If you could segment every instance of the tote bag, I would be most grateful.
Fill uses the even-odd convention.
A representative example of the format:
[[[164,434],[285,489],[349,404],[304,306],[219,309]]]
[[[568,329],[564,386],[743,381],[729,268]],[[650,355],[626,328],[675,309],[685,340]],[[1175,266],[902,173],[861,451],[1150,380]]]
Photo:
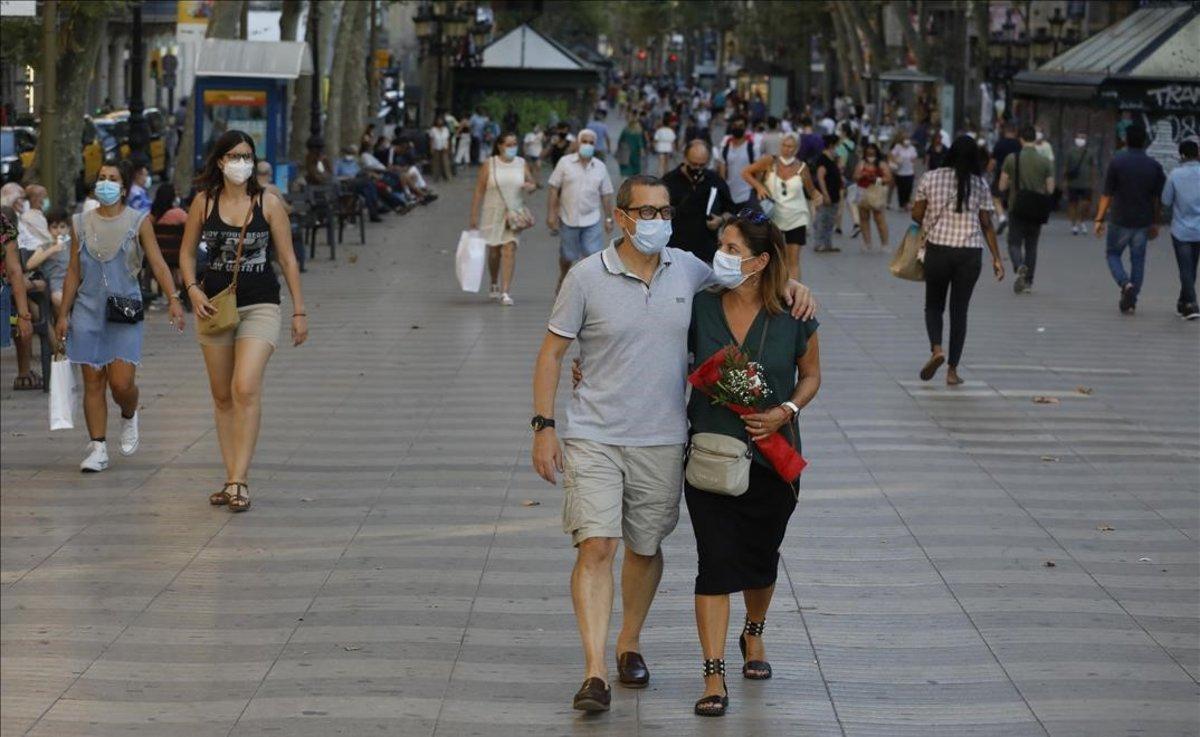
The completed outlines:
[[[74,429],[73,415],[76,402],[76,384],[72,364],[64,355],[56,355],[51,363],[49,399],[49,416],[50,430]]]

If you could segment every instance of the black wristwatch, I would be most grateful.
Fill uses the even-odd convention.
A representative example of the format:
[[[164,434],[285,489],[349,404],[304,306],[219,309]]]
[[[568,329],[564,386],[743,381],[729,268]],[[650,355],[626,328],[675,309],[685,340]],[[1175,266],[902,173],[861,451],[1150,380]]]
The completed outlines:
[[[531,426],[535,433],[546,428],[555,428],[555,421],[553,418],[549,418],[539,415],[532,417]]]

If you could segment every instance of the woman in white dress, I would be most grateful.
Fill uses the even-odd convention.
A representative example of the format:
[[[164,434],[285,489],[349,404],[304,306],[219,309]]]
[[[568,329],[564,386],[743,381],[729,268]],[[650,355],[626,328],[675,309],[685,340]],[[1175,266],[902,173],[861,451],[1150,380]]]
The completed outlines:
[[[786,133],[780,140],[780,156],[763,156],[742,171],[742,176],[755,190],[771,220],[784,234],[788,271],[790,279],[799,280],[801,247],[806,243],[806,231],[810,221],[810,205],[820,207],[823,195],[815,188],[809,169],[805,163],[797,159],[798,139],[795,133]]]
[[[524,193],[536,189],[536,184],[527,161],[518,155],[518,141],[516,133],[508,132],[498,137],[494,149],[494,154],[481,164],[473,196],[470,217],[470,229],[478,229],[488,246],[488,264],[491,278],[489,296],[500,301],[502,306],[513,306],[510,293],[515,264],[516,249],[519,241],[518,233],[533,224],[532,215],[524,203]]]

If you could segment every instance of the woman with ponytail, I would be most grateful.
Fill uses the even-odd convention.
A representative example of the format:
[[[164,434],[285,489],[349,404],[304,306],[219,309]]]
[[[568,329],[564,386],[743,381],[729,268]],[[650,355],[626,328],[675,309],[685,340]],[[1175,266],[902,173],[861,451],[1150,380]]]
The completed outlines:
[[[926,172],[919,181],[912,209],[912,220],[923,228],[927,239],[924,264],[926,292],[925,319],[932,354],[919,373],[921,380],[929,381],[948,358],[942,347],[943,319],[948,295],[950,308],[950,327],[947,384],[952,386],[963,383],[957,372],[966,334],[968,307],[975,284],[981,272],[983,246],[987,246],[991,254],[993,271],[998,281],[1004,278],[1004,270],[991,217],[994,206],[975,141],[967,136],[961,136],[952,143],[944,167]]]
[[[718,433],[749,442],[779,432],[800,451],[798,412],[812,400],[821,384],[816,320],[794,320],[785,305],[789,266],[784,235],[761,211],[746,209],[722,228],[713,264],[714,277],[722,289],[695,295],[689,339],[697,367],[730,343],[738,345],[751,360],[761,365],[772,406],[742,417],[698,392],[693,392],[687,409],[692,433]],[[747,491],[740,496],[725,496],[685,484],[685,496],[697,543],[699,566],[695,587],[696,616],[704,658],[705,690],[694,711],[702,716],[722,716],[729,702],[724,683],[724,655],[731,593],[741,592],[746,606],[745,624],[739,642],[743,662],[741,673],[747,679],[761,680],[772,677],[763,642],[764,625],[776,581],[780,546],[798,496],[798,486],[781,478],[755,447]]]

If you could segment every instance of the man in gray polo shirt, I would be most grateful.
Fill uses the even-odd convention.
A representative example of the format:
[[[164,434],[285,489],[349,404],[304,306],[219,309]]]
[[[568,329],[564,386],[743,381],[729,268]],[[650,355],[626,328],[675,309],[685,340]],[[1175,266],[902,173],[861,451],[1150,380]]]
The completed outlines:
[[[650,676],[640,652],[640,633],[662,573],[661,542],[678,524],[687,425],[685,402],[688,330],[694,293],[715,283],[709,266],[690,253],[665,246],[671,235],[669,193],[658,178],[640,175],[628,178],[618,190],[614,216],[623,236],[606,249],[582,260],[567,273],[555,304],[534,372],[533,466],[551,484],[563,473],[564,497],[563,525],[578,550],[571,581],[574,606],[585,654],[585,680],[573,703],[583,711],[607,711],[610,701],[605,651],[613,598],[612,566],[620,539],[626,546],[622,575],[623,623],[617,639],[618,673],[624,686],[646,687]],[[571,400],[561,450],[554,423],[554,403],[563,359],[573,339],[579,341],[583,377]],[[793,281],[790,291],[794,315],[808,317],[816,310],[808,289]]]

